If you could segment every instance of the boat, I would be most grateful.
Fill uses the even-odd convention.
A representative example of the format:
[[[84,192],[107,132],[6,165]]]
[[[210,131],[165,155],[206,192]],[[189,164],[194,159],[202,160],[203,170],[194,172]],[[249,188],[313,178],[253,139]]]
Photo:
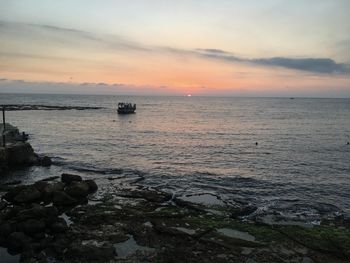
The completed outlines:
[[[136,108],[136,104],[134,104],[121,102],[119,103],[118,104],[118,114],[130,114],[135,113]]]

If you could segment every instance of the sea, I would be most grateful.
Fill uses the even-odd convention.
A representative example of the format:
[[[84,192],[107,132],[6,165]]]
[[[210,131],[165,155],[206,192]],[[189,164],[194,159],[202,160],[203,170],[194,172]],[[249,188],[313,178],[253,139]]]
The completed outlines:
[[[284,98],[264,98],[160,96],[69,95],[26,94],[0,94],[0,104],[39,104],[59,106],[95,106],[103,108],[94,110],[6,111],[6,120],[29,134],[29,141],[37,153],[52,157],[54,164],[50,167],[33,167],[0,176],[0,181],[7,182],[18,180],[27,183],[65,172],[75,173],[97,180],[102,192],[112,192],[115,187],[131,182],[169,192],[176,196],[204,198],[212,202],[224,202],[228,204],[247,204],[258,207],[258,211],[264,212],[268,211],[290,217],[313,221],[326,217],[350,215],[350,145],[346,144],[350,141],[350,99]],[[136,114],[117,115],[117,102],[131,102],[137,104]]]

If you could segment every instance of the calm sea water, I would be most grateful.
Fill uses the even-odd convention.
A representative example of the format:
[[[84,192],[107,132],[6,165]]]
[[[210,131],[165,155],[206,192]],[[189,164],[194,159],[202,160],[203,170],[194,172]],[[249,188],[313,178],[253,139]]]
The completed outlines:
[[[60,95],[30,95],[0,94],[0,104],[13,103],[84,106],[101,106],[105,109],[78,111],[29,111],[7,112],[7,120],[30,134],[30,142],[36,151],[54,157],[56,164],[50,168],[33,168],[6,176],[2,180],[20,179],[24,181],[34,180],[64,171],[72,171],[85,174],[107,186],[113,184],[112,178],[135,178],[141,175],[146,178],[141,183],[181,195],[199,193],[215,194],[229,202],[247,202],[258,205],[262,208],[279,209],[300,214],[306,211],[319,214],[339,211],[350,214],[350,146],[345,144],[350,140],[350,99],[226,98],[188,97],[143,97]],[[122,116],[116,114],[116,105],[120,100],[137,103],[137,114]]]

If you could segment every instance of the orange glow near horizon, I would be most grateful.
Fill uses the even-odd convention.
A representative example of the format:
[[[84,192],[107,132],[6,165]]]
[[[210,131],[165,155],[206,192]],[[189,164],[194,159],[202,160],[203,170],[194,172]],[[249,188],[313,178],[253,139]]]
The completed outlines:
[[[165,87],[170,93],[183,94],[203,94],[227,91],[252,92],[267,89],[271,91],[286,90],[290,87],[300,89],[317,87],[326,87],[331,81],[339,86],[347,86],[350,82],[348,78],[329,78],[329,76],[311,76],[307,74],[303,75],[295,71],[284,71],[273,68],[264,68],[243,63],[234,64],[194,57],[171,57],[162,55],[150,56],[146,54],[122,55],[109,56],[96,54],[93,61],[74,59],[62,60],[60,64],[55,60],[49,58],[45,59],[21,58],[9,61],[2,61],[5,75],[10,79],[22,79],[30,81],[46,82],[93,83],[98,83],[102,82],[111,85],[117,83],[133,86],[156,87],[160,90]]]

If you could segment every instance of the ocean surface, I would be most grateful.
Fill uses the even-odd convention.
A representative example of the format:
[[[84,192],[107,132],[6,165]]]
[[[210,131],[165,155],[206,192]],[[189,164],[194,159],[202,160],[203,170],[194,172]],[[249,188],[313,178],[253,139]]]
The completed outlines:
[[[170,97],[67,95],[48,95],[0,94],[0,104],[35,104],[104,107],[98,110],[38,111],[19,111],[7,112],[7,121],[30,134],[30,142],[36,152],[52,157],[55,163],[51,168],[34,167],[4,176],[0,180],[4,181],[19,180],[28,182],[63,172],[73,172],[96,179],[105,191],[113,191],[114,185],[140,179],[139,184],[158,188],[172,193],[177,196],[214,196],[227,203],[245,203],[258,206],[261,211],[272,211],[293,217],[315,220],[323,216],[350,214],[350,144],[350,99],[258,98]],[[136,114],[123,116],[116,113],[116,104],[122,101],[137,103]]]

